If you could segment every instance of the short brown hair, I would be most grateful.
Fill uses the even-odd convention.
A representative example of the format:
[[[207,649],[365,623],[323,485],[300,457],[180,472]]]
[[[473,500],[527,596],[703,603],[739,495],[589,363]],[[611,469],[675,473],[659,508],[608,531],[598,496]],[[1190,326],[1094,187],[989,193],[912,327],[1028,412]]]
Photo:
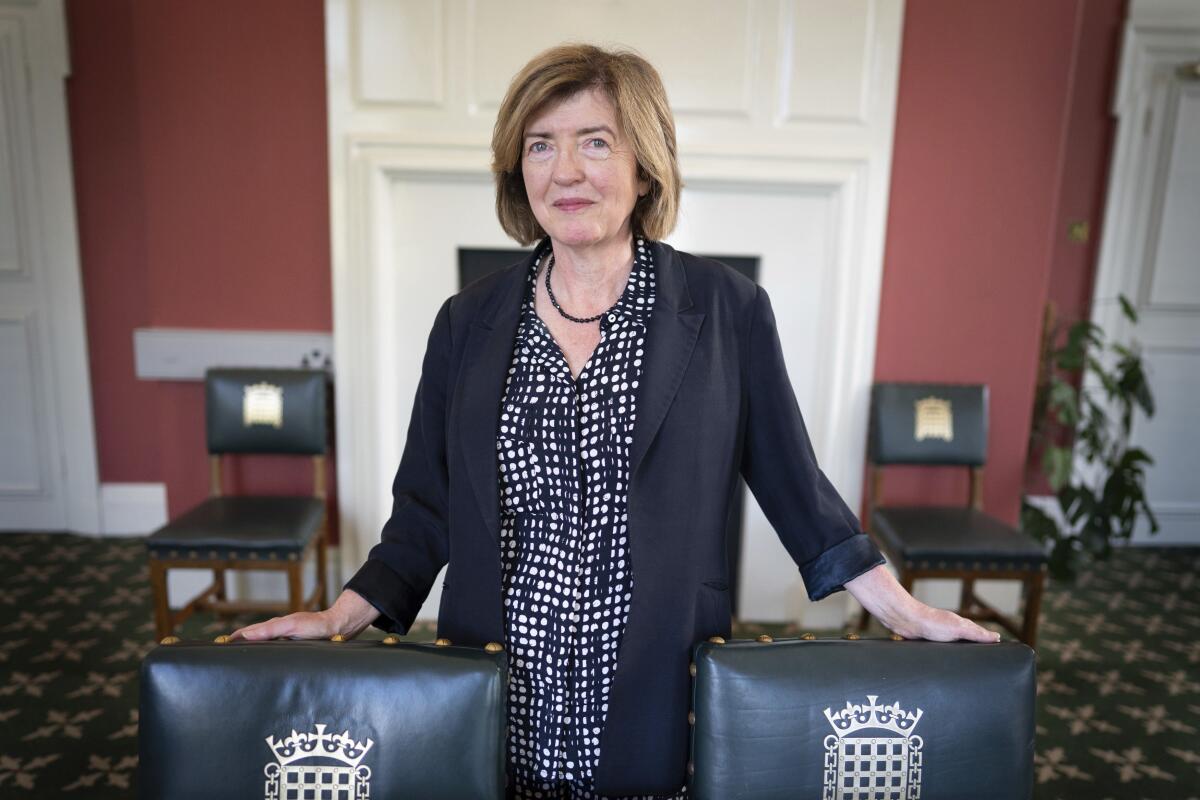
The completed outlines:
[[[588,44],[566,44],[544,51],[531,60],[513,79],[498,112],[492,139],[492,169],[496,186],[496,210],[502,228],[514,239],[526,246],[546,235],[535,217],[527,197],[521,170],[525,129],[531,119],[550,105],[593,87],[602,90],[614,107],[624,135],[631,142],[637,163],[638,177],[649,181],[649,191],[637,200],[631,216],[634,233],[661,240],[675,228],[682,184],[679,173],[674,120],[660,76],[644,58],[627,50],[606,50]]]

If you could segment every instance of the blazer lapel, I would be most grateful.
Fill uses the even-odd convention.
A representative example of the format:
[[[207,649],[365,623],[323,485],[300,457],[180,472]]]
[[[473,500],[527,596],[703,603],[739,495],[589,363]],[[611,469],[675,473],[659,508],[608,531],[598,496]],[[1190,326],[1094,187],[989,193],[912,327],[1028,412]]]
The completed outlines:
[[[469,480],[484,520],[493,538],[499,541],[500,521],[498,470],[496,442],[501,404],[526,285],[525,281],[532,256],[510,269],[498,281],[477,319],[469,327],[460,380],[456,392],[456,405],[460,409],[461,431],[460,439]]]
[[[652,244],[655,273],[656,297],[647,332],[646,356],[638,398],[638,418],[635,425],[630,454],[629,473],[632,479],[648,449],[655,438],[679,388],[694,348],[706,314],[694,311],[681,261],[671,246],[656,242]]]

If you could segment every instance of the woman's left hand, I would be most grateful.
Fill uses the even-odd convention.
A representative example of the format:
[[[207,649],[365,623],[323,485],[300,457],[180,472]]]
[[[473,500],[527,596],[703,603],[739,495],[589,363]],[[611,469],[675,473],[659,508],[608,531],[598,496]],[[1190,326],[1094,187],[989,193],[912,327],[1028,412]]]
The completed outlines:
[[[907,639],[924,639],[934,641],[964,640],[982,642],[999,642],[1000,635],[950,611],[931,607],[917,600],[900,585],[883,564],[845,583],[845,588],[875,617],[888,629]]]

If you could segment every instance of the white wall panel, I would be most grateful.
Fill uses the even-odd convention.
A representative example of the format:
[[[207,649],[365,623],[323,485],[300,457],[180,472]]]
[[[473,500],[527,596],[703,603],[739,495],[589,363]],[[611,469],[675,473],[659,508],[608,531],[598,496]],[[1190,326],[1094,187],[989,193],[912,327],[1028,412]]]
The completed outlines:
[[[441,0],[355,0],[353,8],[353,29],[356,40],[354,55],[358,99],[362,102],[404,105],[437,105],[442,102],[444,65],[443,30],[444,9]]]
[[[30,318],[0,318],[0,374],[5,378],[0,383],[0,409],[4,409],[0,425],[0,494],[35,494],[45,490],[43,483],[43,461],[46,455],[38,432],[40,428],[37,410],[40,405],[35,397],[36,377],[34,372],[33,349],[36,340]]]
[[[1180,94],[1171,135],[1170,170],[1164,170],[1162,208],[1157,240],[1154,244],[1157,256],[1151,259],[1149,302],[1155,306],[1192,306],[1200,311],[1200,84],[1190,84]]]
[[[586,4],[586,14],[581,3],[538,0],[509,0],[501,4],[484,0],[469,5],[472,96],[481,110],[496,110],[511,78],[536,52],[564,42],[580,41],[629,47],[649,57],[662,76],[675,113],[746,115],[750,114],[751,84],[755,62],[751,36],[752,18],[749,0],[679,0],[648,2],[641,0],[603,0]]]
[[[27,269],[26,234],[21,217],[22,203],[25,193],[22,188],[23,171],[28,165],[22,165],[14,156],[26,152],[24,127],[25,117],[21,114],[22,103],[16,83],[24,72],[24,59],[20,26],[16,20],[0,19],[0,276],[22,272]]]
[[[1146,525],[1140,526],[1136,540],[1147,544],[1184,542],[1192,544],[1200,540],[1200,430],[1198,409],[1200,402],[1200,348],[1194,347],[1189,349],[1157,349],[1147,351],[1143,356],[1155,395],[1157,412],[1153,418],[1137,418],[1132,436],[1133,444],[1144,448],[1156,461],[1147,471],[1147,492],[1150,504],[1159,516],[1160,533],[1151,536]]]
[[[823,0],[790,0],[784,3],[784,19],[779,31],[783,41],[780,70],[783,78],[782,107],[779,115],[784,121],[865,123],[874,51],[874,24],[876,3],[871,0],[840,0],[836,4]]]

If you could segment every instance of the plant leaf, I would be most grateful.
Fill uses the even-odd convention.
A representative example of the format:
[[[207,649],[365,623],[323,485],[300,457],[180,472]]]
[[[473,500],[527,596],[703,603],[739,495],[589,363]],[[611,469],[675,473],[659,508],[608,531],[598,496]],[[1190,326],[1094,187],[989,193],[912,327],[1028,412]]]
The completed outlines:
[[[1126,317],[1135,324],[1138,322],[1138,317],[1136,309],[1128,298],[1122,293],[1118,298],[1119,302]]]
[[[1043,456],[1043,468],[1048,481],[1052,489],[1056,492],[1069,482],[1071,475],[1072,463],[1072,452],[1070,448],[1049,446],[1045,450]]]

